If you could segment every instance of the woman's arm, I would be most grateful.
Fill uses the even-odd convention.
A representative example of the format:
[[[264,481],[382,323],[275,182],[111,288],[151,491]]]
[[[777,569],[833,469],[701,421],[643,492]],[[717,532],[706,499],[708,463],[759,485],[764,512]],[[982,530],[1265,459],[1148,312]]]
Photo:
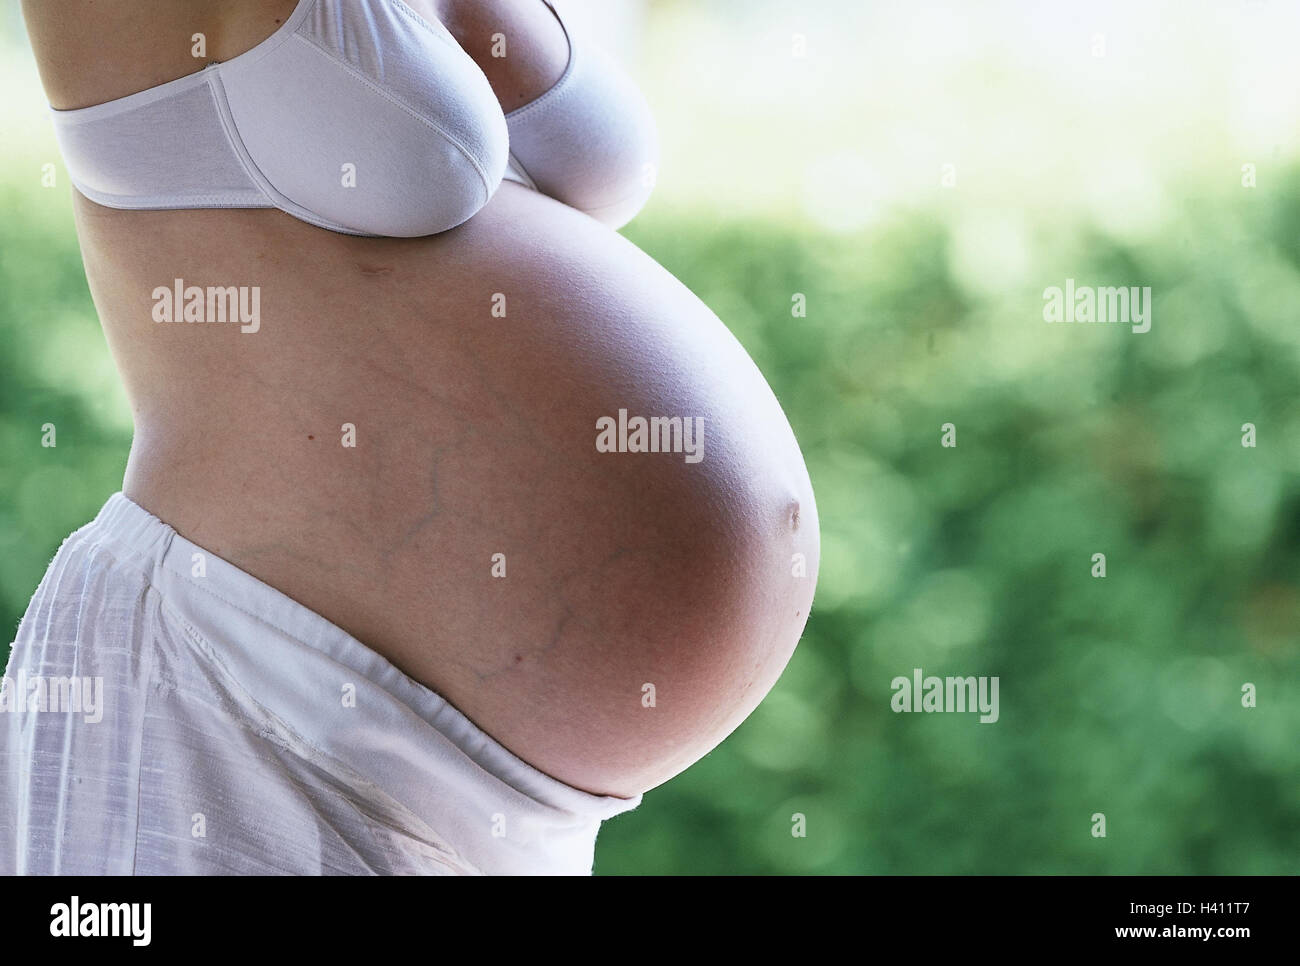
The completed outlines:
[[[23,14],[47,97],[52,107],[62,110],[80,108],[120,98],[196,72],[212,61],[231,59],[269,36],[296,7],[296,0],[150,0],[22,0]]]

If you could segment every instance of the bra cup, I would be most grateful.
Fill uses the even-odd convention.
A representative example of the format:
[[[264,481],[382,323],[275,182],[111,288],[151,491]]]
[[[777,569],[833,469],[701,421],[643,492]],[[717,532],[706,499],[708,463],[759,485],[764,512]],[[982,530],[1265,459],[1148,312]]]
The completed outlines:
[[[277,206],[304,220],[357,233],[401,237],[423,236],[445,231],[466,221],[488,201],[501,182],[509,155],[508,133],[501,107],[482,72],[441,27],[427,24],[398,1],[365,4],[372,14],[357,30],[345,21],[332,22],[333,4],[317,4],[314,17],[292,37],[256,61],[233,62],[220,74],[232,132]]]
[[[641,91],[623,69],[599,47],[583,42],[579,34],[571,34],[572,60],[569,70],[557,86],[532,103],[506,116],[512,154],[541,192],[589,214],[615,229],[624,226],[644,205],[652,192],[660,151],[653,115]]]

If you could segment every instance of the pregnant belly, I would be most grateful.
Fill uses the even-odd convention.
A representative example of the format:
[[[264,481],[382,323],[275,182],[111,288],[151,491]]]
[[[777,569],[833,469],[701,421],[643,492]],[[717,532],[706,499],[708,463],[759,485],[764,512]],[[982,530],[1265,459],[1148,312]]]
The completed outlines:
[[[177,530],[331,620],[447,699],[516,754],[562,781],[598,793],[632,796],[671,777],[717,744],[754,708],[787,663],[806,619],[816,577],[818,524],[810,484],[790,427],[762,376],[720,321],[682,285],[624,238],[548,199],[508,183],[485,209],[458,230],[425,239],[359,239],[320,231],[273,211],[113,212],[78,199],[78,225],[92,291],[135,411],[137,429],[124,490]],[[184,322],[184,288],[242,285],[255,323]],[[179,278],[183,300],[163,319]]]

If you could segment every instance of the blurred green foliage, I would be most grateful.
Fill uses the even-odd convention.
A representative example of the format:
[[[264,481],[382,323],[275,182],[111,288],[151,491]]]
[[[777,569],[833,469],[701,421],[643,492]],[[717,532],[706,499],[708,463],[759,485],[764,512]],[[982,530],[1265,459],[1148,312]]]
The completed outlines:
[[[629,228],[630,237],[700,295],[734,331],[770,380],[800,439],[816,490],[824,542],[818,596],[804,639],[776,690],[724,745],[601,831],[597,873],[1300,873],[1300,572],[1300,172],[1291,170],[1255,192],[1221,182],[1164,186],[1175,203],[1145,236],[1043,208],[1027,209],[1011,227],[950,208],[940,194],[838,233],[791,216],[745,218],[692,205],[655,205]],[[40,188],[38,155],[12,155],[0,175],[0,610],[9,638],[56,547],[119,487],[130,440],[129,418],[85,284],[65,187]],[[1042,290],[1072,277],[1082,284],[1151,286],[1155,297],[1152,330],[1044,324]],[[890,681],[918,666],[927,674],[1000,676],[1000,721],[981,725],[973,714],[894,714]],[[1022,247],[1018,263],[994,242],[1008,233]],[[1242,683],[1258,686],[1258,708],[1241,707]],[[940,447],[940,426],[956,425],[958,447]],[[1107,577],[1091,577],[1093,553],[1107,555]],[[1258,447],[1240,445],[1245,422],[1257,425]],[[1092,813],[1106,814],[1107,837],[1092,837]],[[57,447],[41,447],[44,423],[57,426]],[[807,318],[791,315],[793,294],[807,296]],[[806,815],[807,837],[791,836],[793,814]]]

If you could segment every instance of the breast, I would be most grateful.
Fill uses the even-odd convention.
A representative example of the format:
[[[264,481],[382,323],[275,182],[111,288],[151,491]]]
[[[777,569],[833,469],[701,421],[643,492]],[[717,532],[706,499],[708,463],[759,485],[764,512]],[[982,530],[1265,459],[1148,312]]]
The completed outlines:
[[[322,614],[451,702],[513,752],[543,771],[586,791],[629,796],[664,781],[710,750],[752,710],[784,669],[806,620],[818,569],[817,515],[812,489],[791,428],[761,374],[715,315],[646,254],[584,215],[508,183],[478,215],[454,231],[423,239],[361,239],[321,232],[274,211],[162,213],[126,245],[117,212],[81,211],[88,274],[139,416],[126,492],[190,538]],[[259,331],[151,323],[144,292],[165,264],[167,276],[264,284]]]
[[[432,234],[465,222],[486,202],[501,181],[508,155],[508,133],[498,103],[483,74],[438,20],[421,18],[407,4],[374,0],[346,3],[318,1],[300,4],[288,26],[294,29],[282,42],[280,32],[248,53],[220,67],[219,100],[224,97],[239,143],[275,206],[310,222],[343,231],[398,237]]]

